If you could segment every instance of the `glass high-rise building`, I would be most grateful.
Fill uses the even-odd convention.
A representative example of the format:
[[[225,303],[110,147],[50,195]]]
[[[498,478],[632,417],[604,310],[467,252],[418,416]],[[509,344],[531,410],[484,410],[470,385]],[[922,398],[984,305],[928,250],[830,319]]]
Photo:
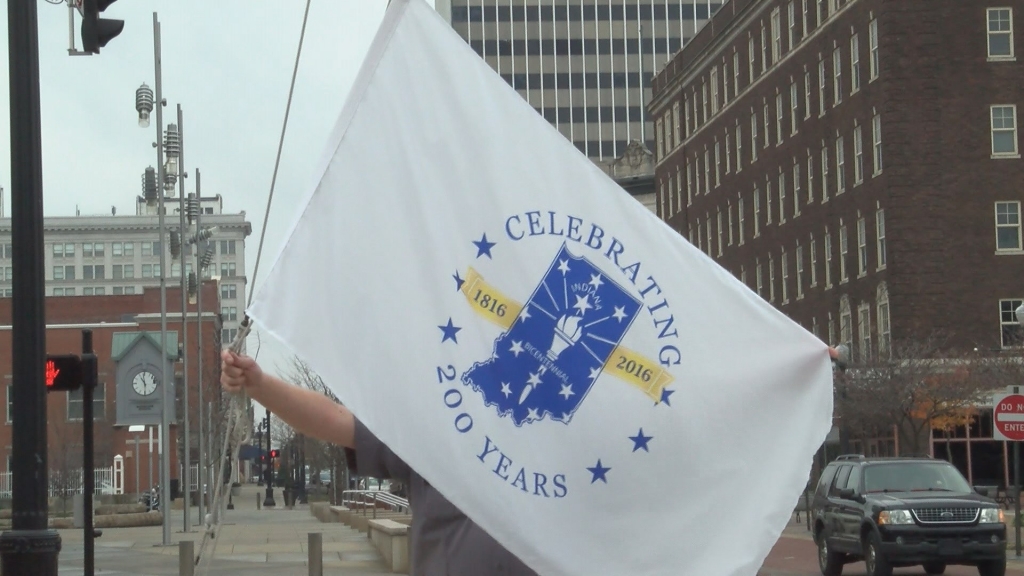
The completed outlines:
[[[645,107],[651,98],[650,81],[653,73],[663,67],[722,4],[705,0],[435,0],[437,10],[486,62],[523,96],[540,113],[592,160],[606,162],[623,155],[629,142],[642,141],[653,151],[654,129]]]

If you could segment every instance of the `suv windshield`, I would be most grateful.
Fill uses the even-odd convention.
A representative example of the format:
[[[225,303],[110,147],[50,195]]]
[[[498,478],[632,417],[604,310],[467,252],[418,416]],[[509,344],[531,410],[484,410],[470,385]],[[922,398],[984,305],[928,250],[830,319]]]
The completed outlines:
[[[897,463],[875,464],[864,467],[864,492],[900,492],[936,490],[969,493],[971,489],[967,481],[954,466],[944,462],[901,462]]]

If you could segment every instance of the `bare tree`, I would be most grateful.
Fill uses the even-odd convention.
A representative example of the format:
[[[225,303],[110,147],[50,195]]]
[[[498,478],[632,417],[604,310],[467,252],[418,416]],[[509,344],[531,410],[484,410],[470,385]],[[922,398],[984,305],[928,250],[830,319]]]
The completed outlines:
[[[983,359],[953,351],[946,345],[947,339],[939,334],[924,339],[893,342],[891,352],[885,355],[864,359],[837,376],[837,412],[852,433],[865,437],[879,436],[881,432],[896,428],[903,453],[923,454],[932,427],[951,428],[967,422],[990,386],[981,369],[987,365]]]
[[[321,472],[323,465],[330,472],[331,494],[331,502],[335,504],[341,501],[341,492],[348,487],[348,478],[345,452],[343,447],[329,443],[307,438],[305,442],[307,461],[315,472]],[[297,356],[293,356],[290,360],[288,366],[283,372],[286,380],[324,395],[340,404],[340,400],[317,373]]]

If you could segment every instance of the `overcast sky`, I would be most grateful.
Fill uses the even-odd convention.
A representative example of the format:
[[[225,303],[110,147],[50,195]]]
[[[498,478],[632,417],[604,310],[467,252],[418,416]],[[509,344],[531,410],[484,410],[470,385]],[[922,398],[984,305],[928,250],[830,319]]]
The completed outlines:
[[[133,214],[144,168],[155,164],[155,114],[150,128],[139,128],[134,92],[144,82],[154,87],[153,12],[158,12],[161,25],[165,124],[174,121],[177,103],[183,106],[184,157],[187,171],[201,170],[203,196],[222,194],[225,212],[245,211],[254,228],[246,246],[247,274],[251,281],[306,0],[257,1],[227,0],[121,0],[110,6],[102,16],[126,21],[124,31],[96,56],[76,57],[68,56],[68,8],[38,0],[45,215],[70,216],[79,208],[82,214],[109,214],[113,205],[119,214]],[[257,287],[268,270],[313,178],[312,171],[386,8],[387,0],[313,0],[268,228]],[[10,217],[10,116],[0,114],[0,184],[5,190],[5,215]],[[286,350],[263,336],[260,362],[270,371],[287,363]],[[0,65],[0,108],[9,110],[9,80],[7,66]],[[0,10],[0,29],[6,38],[0,45],[0,62],[8,63],[7,10]],[[76,46],[81,49],[76,12]],[[256,338],[249,338],[250,353],[255,350]],[[185,188],[194,191],[192,177]]]

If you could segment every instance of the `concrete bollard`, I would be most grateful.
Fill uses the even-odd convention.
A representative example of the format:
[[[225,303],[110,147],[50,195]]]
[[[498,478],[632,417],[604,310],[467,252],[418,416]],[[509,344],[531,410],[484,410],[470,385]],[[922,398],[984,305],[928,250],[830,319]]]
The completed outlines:
[[[259,494],[256,494],[257,508],[257,510],[261,510],[262,504],[262,502]]]
[[[194,576],[195,559],[194,554],[194,542],[190,540],[184,540],[179,542],[179,576]]]
[[[308,533],[308,558],[309,576],[323,576],[322,533],[316,532]]]

